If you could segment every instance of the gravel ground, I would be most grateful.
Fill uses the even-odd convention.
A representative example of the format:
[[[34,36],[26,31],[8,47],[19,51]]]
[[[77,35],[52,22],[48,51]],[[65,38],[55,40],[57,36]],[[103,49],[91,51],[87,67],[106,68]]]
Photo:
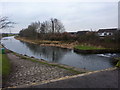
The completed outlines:
[[[24,85],[41,82],[47,80],[49,80],[59,78],[66,76],[70,76],[75,74],[73,73],[72,73],[69,71],[58,67],[52,66],[46,64],[42,64],[35,62],[34,62],[27,60],[22,59],[19,57],[11,53],[8,53],[8,57],[10,58],[12,66],[12,71],[9,77],[7,82],[6,83],[4,87],[10,87]]]

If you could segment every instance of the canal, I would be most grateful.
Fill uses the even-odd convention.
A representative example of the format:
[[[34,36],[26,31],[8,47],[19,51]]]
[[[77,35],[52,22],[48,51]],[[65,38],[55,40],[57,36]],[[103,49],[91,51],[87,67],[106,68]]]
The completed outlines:
[[[89,70],[99,70],[109,68],[114,66],[112,62],[113,61],[111,57],[115,57],[120,54],[117,54],[90,54],[84,55],[86,54],[79,54],[73,51],[74,50],[59,48],[57,47],[43,46],[32,44],[18,40],[17,40],[12,36],[13,37],[8,37],[2,38],[1,42],[6,48],[20,54],[26,55],[25,54],[31,57],[32,56],[39,59],[43,59],[48,61],[50,62],[54,62],[64,64],[71,66],[78,67],[76,68],[81,68]]]

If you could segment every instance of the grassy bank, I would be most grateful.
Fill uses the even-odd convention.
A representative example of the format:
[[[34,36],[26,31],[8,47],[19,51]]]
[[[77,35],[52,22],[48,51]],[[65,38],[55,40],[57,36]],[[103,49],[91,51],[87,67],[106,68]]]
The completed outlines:
[[[28,42],[29,43],[41,45],[46,46],[52,46],[64,48],[72,49],[76,44],[76,42],[69,42],[61,41],[57,41],[43,40],[39,40],[37,39],[33,40],[28,38],[16,36],[15,38],[21,41]]]
[[[2,54],[2,51],[0,49],[0,75],[2,75],[2,81],[3,79],[2,83],[4,84],[6,82],[7,78],[10,73],[11,69],[11,65],[9,59],[6,54]],[[0,47],[1,48],[2,48],[1,44]]]
[[[3,78],[7,77],[9,75],[11,66],[10,63],[10,62],[6,54],[0,54],[0,58],[1,56],[0,61],[1,62],[3,63],[1,63],[2,67],[2,72],[1,70]]]
[[[44,40],[33,39],[22,37],[16,36],[15,38],[19,40],[31,43],[36,44],[60,44],[64,42],[58,41],[56,41]]]
[[[17,39],[21,41],[28,42],[28,43],[37,44],[43,46],[51,46],[63,48],[74,49],[74,51],[78,52],[79,53],[83,53],[87,54],[94,53],[94,54],[97,53],[95,54],[104,53],[119,53],[120,51],[120,49],[112,48],[106,48],[102,46],[99,45],[99,46],[94,45],[86,43],[80,43],[76,41],[74,42],[70,42],[60,41],[56,41],[42,40],[32,40],[28,38],[22,37],[16,36],[18,37],[14,37]]]
[[[120,53],[120,49],[115,48],[117,49],[110,48],[106,48],[99,46],[100,47],[91,45],[86,45],[82,44],[84,45],[78,45],[74,47],[74,51],[78,53],[89,54],[97,54],[110,53]]]
[[[74,47],[77,49],[84,50],[101,50],[102,48],[102,50],[106,48],[92,46],[82,45],[78,45]]]
[[[2,75],[2,55],[0,53],[0,75]]]

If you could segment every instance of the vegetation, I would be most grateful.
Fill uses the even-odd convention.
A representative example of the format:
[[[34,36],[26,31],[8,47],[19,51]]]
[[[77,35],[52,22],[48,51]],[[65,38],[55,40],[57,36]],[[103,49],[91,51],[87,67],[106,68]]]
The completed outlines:
[[[54,18],[50,19],[51,20],[47,21],[41,23],[38,21],[39,22],[35,22],[28,26],[28,28],[21,30],[19,34],[21,37],[26,37],[36,39],[48,39],[48,36],[50,38],[54,38],[50,36],[53,36],[58,33],[61,33],[65,31],[65,29],[63,25],[60,21],[61,20],[55,19],[57,18],[53,19]]]
[[[53,20],[53,18],[51,19],[41,23],[38,21],[39,22],[35,22],[28,26],[28,28],[24,29],[19,32],[19,36],[22,37],[24,37],[35,41],[36,40],[42,40],[57,41],[61,41],[69,43],[70,42],[76,42],[76,41],[80,44],[85,44],[85,43],[89,44],[93,46],[101,46],[105,48],[113,48],[117,49],[119,48],[120,50],[120,30],[118,30],[118,32],[110,36],[107,36],[103,38],[101,38],[95,33],[97,32],[91,31],[90,31],[86,33],[81,34],[79,33],[75,34],[71,34],[67,32],[65,32],[65,30],[64,25],[60,22],[61,21],[55,18]]]
[[[0,75],[2,75],[2,55],[0,53]]]
[[[98,50],[102,49],[102,50],[106,48],[97,47],[93,46],[82,45],[78,45],[74,47],[77,49],[84,50]]]
[[[116,59],[118,60],[118,61],[116,65],[118,67],[120,67],[120,57]]]
[[[0,60],[1,62],[2,60],[2,76],[5,77],[9,75],[10,71],[10,66],[11,68],[9,60],[6,54],[0,54],[0,57],[2,57]]]
[[[119,60],[116,65],[118,67],[120,67],[120,60]]]
[[[8,33],[2,33],[2,37],[5,37],[14,36],[18,34],[14,34],[10,33],[12,34]]]
[[[7,78],[10,73],[11,69],[11,65],[8,58],[6,54],[2,54],[2,51],[0,51],[0,75],[2,75],[3,83],[5,82]],[[0,47],[1,48],[2,48],[1,44]]]
[[[2,53],[1,55],[2,51],[0,51],[0,75],[2,75]],[[1,48],[2,48],[1,44],[0,47]]]

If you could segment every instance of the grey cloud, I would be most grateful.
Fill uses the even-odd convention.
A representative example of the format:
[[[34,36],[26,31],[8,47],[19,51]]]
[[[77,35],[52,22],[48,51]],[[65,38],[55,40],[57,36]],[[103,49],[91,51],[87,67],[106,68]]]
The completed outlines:
[[[51,17],[60,19],[64,24],[67,31],[75,31],[84,29],[88,29],[92,28],[94,30],[98,30],[96,29],[102,28],[117,27],[117,22],[116,22],[118,18],[117,15],[118,11],[117,13],[118,6],[117,8],[117,3],[111,2],[100,2],[102,3],[94,2],[73,2],[64,2],[60,3],[56,2],[39,2],[32,3],[26,2],[22,3],[16,2],[5,2],[7,3],[2,3],[2,8],[4,9],[3,11],[3,15],[7,16],[13,20],[14,21],[18,23],[19,24],[14,26],[16,27],[11,31],[16,32],[17,32],[23,28],[27,27],[31,22],[38,21],[42,21],[50,19]]]

